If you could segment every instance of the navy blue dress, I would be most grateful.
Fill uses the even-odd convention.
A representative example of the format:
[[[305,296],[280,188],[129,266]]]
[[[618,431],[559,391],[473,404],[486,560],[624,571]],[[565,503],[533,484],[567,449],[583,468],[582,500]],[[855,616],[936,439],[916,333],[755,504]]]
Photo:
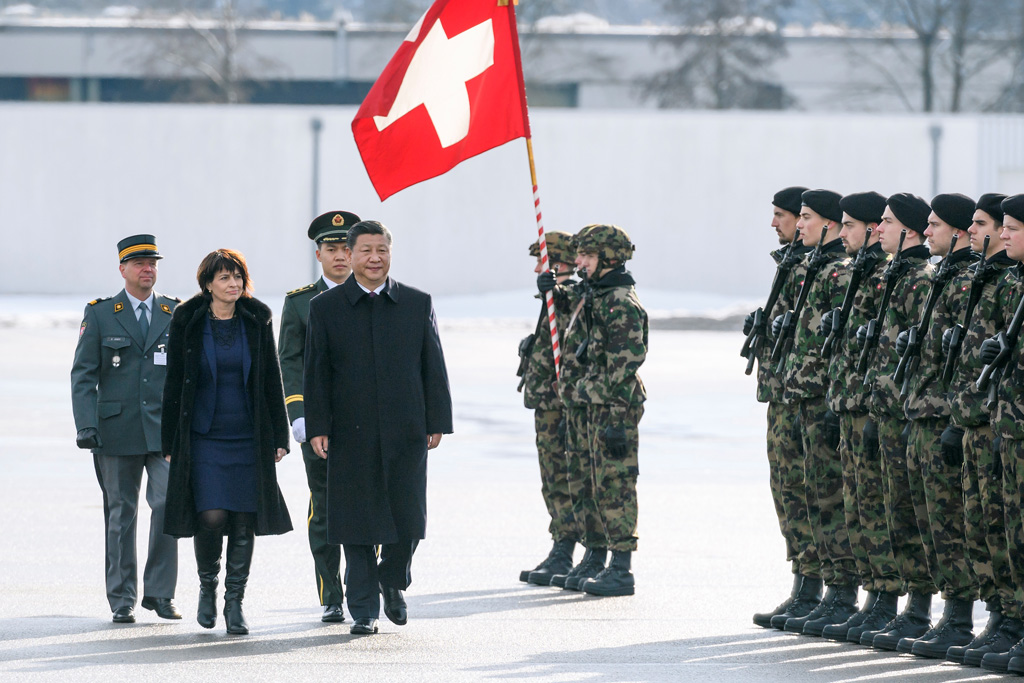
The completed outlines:
[[[253,513],[257,511],[257,474],[253,424],[245,386],[248,350],[240,318],[236,317],[228,320],[207,320],[204,336],[202,368],[199,374],[197,394],[214,392],[215,396],[213,413],[210,420],[198,420],[210,426],[204,434],[193,430],[191,436],[192,456],[191,475],[197,512],[214,509]],[[212,346],[214,358],[207,357]]]

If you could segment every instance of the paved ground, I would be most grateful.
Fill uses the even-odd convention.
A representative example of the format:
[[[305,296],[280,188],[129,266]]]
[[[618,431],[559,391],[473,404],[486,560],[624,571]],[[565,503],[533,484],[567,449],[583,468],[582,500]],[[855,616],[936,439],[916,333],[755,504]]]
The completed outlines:
[[[641,430],[641,545],[634,562],[639,594],[626,598],[600,599],[554,589],[527,587],[517,581],[519,570],[535,565],[547,552],[546,523],[532,447],[531,418],[515,392],[515,344],[527,330],[511,324],[445,326],[442,331],[456,404],[456,432],[431,454],[428,537],[415,556],[407,627],[382,621],[378,637],[351,637],[347,625],[321,625],[303,524],[307,493],[300,456],[294,451],[278,467],[297,532],[258,540],[245,611],[253,632],[247,637],[227,637],[222,626],[207,632],[194,622],[198,586],[190,544],[182,541],[177,602],[186,619],[167,623],[142,610],[137,625],[112,625],[103,590],[101,499],[89,456],[75,448],[68,375],[77,329],[73,324],[50,327],[44,322],[0,329],[0,581],[0,680],[118,681],[123,680],[349,680],[360,678],[424,681],[536,680],[541,681],[777,680],[798,681],[872,681],[913,675],[913,681],[976,680],[980,671],[755,628],[749,615],[778,603],[791,583],[766,483],[762,407],[754,402],[752,381],[742,375],[738,334],[655,331],[644,376],[651,397]]]

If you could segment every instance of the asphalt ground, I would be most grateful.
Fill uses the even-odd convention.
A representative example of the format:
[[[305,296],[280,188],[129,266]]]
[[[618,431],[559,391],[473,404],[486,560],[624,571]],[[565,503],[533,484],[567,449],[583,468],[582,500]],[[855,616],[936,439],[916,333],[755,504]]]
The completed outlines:
[[[136,625],[112,625],[104,593],[102,501],[89,454],[75,448],[68,377],[78,326],[41,323],[0,329],[0,680],[102,681],[317,680],[485,681],[490,680],[575,681],[870,681],[909,677],[914,681],[999,679],[975,669],[757,628],[751,624],[751,613],[773,607],[787,595],[791,580],[767,485],[763,407],[753,400],[753,379],[743,376],[739,334],[653,330],[648,360],[641,371],[650,396],[641,426],[640,549],[634,555],[637,595],[604,599],[518,583],[518,572],[539,563],[549,549],[530,416],[515,391],[516,343],[527,330],[516,324],[441,324],[456,412],[456,429],[430,457],[428,531],[414,558],[408,625],[399,628],[382,618],[378,636],[350,636],[347,624],[322,624],[304,527],[308,491],[297,448],[279,464],[279,477],[297,530],[279,537],[258,537],[244,609],[252,632],[239,638],[194,622],[198,585],[190,542],[181,541],[177,603],[186,618],[172,623],[138,607]],[[138,531],[144,558],[149,509],[142,504]]]

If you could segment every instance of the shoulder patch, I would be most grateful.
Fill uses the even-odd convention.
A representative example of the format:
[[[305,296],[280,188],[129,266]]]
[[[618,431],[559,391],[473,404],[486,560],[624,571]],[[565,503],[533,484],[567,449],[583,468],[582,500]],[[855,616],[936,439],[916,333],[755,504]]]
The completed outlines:
[[[89,301],[87,305],[91,306],[103,301],[109,300],[109,299],[113,297],[103,297],[95,299]]]
[[[167,304],[161,303],[160,306],[161,309],[164,313],[171,314],[171,310],[169,306]]]
[[[316,289],[316,283],[313,283],[290,291],[286,293],[286,296],[289,297],[309,291]]]
[[[182,303],[182,299],[178,297],[166,295],[161,295],[161,299],[162,298],[178,303]]]
[[[117,313],[124,309],[123,303],[119,302],[116,302],[114,306],[114,313]]]

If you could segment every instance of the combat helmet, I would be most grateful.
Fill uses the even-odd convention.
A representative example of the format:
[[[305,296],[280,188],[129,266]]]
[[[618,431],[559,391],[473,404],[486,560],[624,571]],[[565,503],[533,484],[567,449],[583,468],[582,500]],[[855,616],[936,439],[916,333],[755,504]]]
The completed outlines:
[[[623,263],[631,258],[635,249],[628,234],[621,228],[615,225],[599,224],[593,224],[585,227],[577,233],[573,240],[576,251],[580,252],[597,254],[600,262],[604,265]]]
[[[573,246],[573,236],[568,233],[559,231],[552,231],[550,232],[545,232],[545,239],[549,260],[552,263],[560,262],[572,266],[575,260],[575,250]],[[535,242],[530,245],[529,252],[531,256],[536,257],[540,255],[539,242]]]

